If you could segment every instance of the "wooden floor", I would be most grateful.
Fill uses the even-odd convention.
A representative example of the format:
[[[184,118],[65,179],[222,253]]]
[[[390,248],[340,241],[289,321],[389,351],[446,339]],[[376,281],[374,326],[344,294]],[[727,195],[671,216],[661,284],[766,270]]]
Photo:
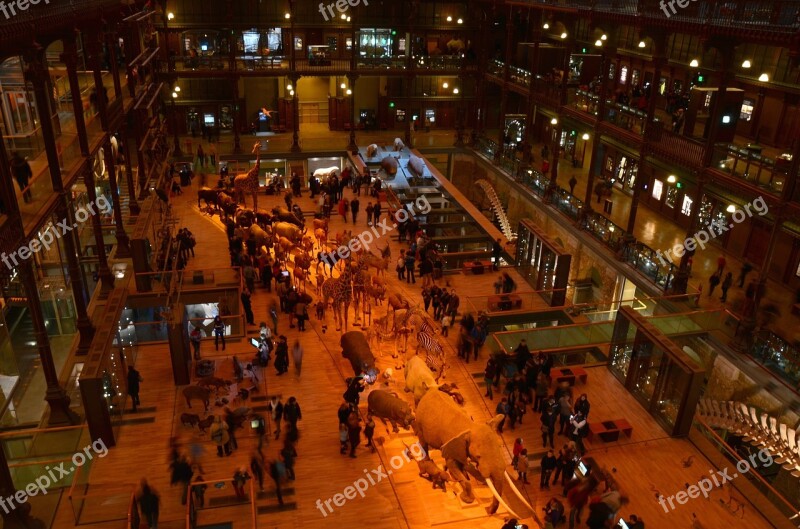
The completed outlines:
[[[465,527],[496,529],[503,524],[503,511],[488,517],[484,510],[492,495],[484,486],[475,488],[480,503],[463,505],[449,487],[447,493],[431,489],[430,483],[418,477],[415,463],[407,463],[390,476],[325,517],[316,506],[317,500],[326,501],[379,465],[389,468],[389,461],[415,440],[411,433],[392,434],[379,424],[375,437],[381,447],[375,454],[360,446],[357,459],[340,456],[336,414],[351,367],[341,356],[339,336],[330,320],[326,332],[313,316],[304,334],[290,328],[282,315],[278,331],[288,337],[290,345],[299,339],[305,351],[302,374],[291,372],[278,378],[271,366],[265,370],[256,399],[269,395],[296,396],[303,411],[295,481],[285,495],[287,507],[278,509],[269,477],[265,482],[267,494],[257,499],[259,528],[356,527],[382,528]],[[168,345],[140,346],[136,364],[143,376],[141,395],[143,411],[125,417],[144,421],[121,426],[117,447],[105,458],[96,461],[92,469],[86,512],[126,512],[125,501],[143,476],[162,494],[161,529],[183,528],[185,513],[178,488],[169,486],[168,439],[177,435],[186,452],[194,442],[206,451],[200,459],[205,480],[220,480],[224,488],[207,493],[217,504],[233,497],[229,482],[236,468],[247,464],[257,442],[248,427],[238,433],[239,449],[230,457],[218,458],[208,436],[180,424],[181,412],[203,413],[196,402],[189,411],[172,381]],[[706,529],[738,527],[757,529],[772,527],[745,502],[744,517],[729,512],[719,501],[727,499],[728,489],[713,492],[711,500],[696,499],[667,515],[655,500],[656,491],[669,497],[707,474],[712,467],[688,441],[670,439],[604,367],[589,369],[588,383],[576,391],[586,391],[592,404],[591,421],[625,418],[633,425],[633,436],[615,443],[588,443],[589,454],[605,467],[616,469],[617,480],[632,502],[621,510],[623,515],[639,514],[650,528],[690,528],[692,512]],[[198,212],[193,191],[187,190],[172,203],[184,226],[188,226],[197,237],[196,257],[190,261],[189,268],[227,267],[227,244],[220,223]],[[447,379],[458,384],[466,400],[465,410],[477,421],[491,418],[497,400],[486,400],[481,376],[486,352],[478,362],[465,365],[454,356],[455,333],[447,339],[450,368]],[[523,437],[535,463],[529,479],[534,484],[520,488],[539,513],[555,489],[544,495],[538,488],[538,459],[541,455],[538,417],[529,412],[515,432],[507,428],[501,439],[508,451],[516,437]],[[231,521],[235,529],[250,528],[250,504],[201,510],[199,525]],[[445,277],[445,283],[457,290],[463,301],[467,296],[490,295],[496,275],[466,276],[459,274]],[[420,303],[420,282],[408,284],[389,274],[390,291],[400,292]],[[232,362],[204,342],[202,354],[217,359],[218,375],[232,379]],[[253,298],[255,321],[267,320],[267,305],[273,298],[259,287]],[[74,527],[73,509],[65,495],[59,507],[54,528]],[[391,344],[384,344],[377,356],[379,368],[396,367]],[[244,342],[229,343],[225,354],[250,357],[254,349]],[[401,370],[387,385],[405,399]],[[266,449],[267,458],[275,458],[280,443],[272,440]],[[261,195],[259,206],[271,207],[281,199]],[[332,218],[331,233],[353,226]],[[93,527],[120,529],[125,523],[120,519]],[[264,411],[267,401],[254,399],[248,406]],[[304,211],[313,208],[307,194],[299,202]],[[395,236],[391,241],[392,256],[398,256],[400,248]],[[386,306],[373,309],[373,316],[383,315]],[[358,226],[366,229],[363,212]],[[361,196],[362,210],[369,198]],[[388,236],[377,243],[382,248]]]

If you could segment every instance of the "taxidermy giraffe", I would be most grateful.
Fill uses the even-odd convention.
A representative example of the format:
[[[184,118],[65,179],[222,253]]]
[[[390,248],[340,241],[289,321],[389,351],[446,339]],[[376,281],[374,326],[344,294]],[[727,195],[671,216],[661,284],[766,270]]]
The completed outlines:
[[[254,167],[244,174],[237,175],[234,180],[234,190],[238,201],[241,201],[244,206],[246,206],[246,194],[251,194],[253,198],[253,211],[257,210],[257,199],[259,188],[260,152],[261,142],[255,142],[252,153],[256,154],[256,161]]]

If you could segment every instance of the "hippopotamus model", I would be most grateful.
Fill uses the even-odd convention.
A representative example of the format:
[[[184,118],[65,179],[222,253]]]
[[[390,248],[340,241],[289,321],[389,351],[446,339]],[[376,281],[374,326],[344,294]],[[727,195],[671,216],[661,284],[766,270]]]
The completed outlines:
[[[374,383],[378,374],[378,370],[375,366],[375,358],[372,353],[367,339],[362,331],[351,331],[342,335],[340,343],[343,350],[342,353],[343,357],[349,360],[353,368],[355,376],[366,374],[366,380],[370,383]]]
[[[397,159],[390,155],[385,157],[381,160],[380,164],[383,170],[389,175],[396,175],[398,167],[398,163]]]
[[[409,404],[400,398],[395,394],[389,391],[376,389],[370,392],[368,396],[368,408],[370,413],[384,421],[389,420],[395,433],[400,432],[396,423],[400,423],[405,430],[409,429],[414,419],[413,413]]]
[[[422,159],[412,154],[409,158],[408,167],[418,176],[423,176],[425,167],[425,164]]]

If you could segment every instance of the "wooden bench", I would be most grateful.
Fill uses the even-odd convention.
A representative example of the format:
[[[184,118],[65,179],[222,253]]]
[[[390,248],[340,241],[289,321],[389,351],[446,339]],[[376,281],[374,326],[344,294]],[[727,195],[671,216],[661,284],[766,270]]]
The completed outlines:
[[[488,297],[488,304],[489,312],[520,309],[522,306],[522,298],[516,294],[504,294],[502,295],[494,295]]]
[[[482,274],[487,270],[491,269],[492,265],[492,261],[471,261],[463,263],[463,273],[466,274],[472,273],[473,274]]]
[[[602,442],[613,442],[619,439],[620,432],[624,433],[629,438],[631,437],[633,428],[627,420],[622,419],[615,420],[589,423],[589,431],[588,438],[591,442],[596,434]]]
[[[569,367],[567,368],[557,368],[553,370],[553,379],[557,384],[563,382],[568,382],[570,386],[574,386],[578,379],[582,384],[586,384],[588,379],[588,373],[581,367]]]

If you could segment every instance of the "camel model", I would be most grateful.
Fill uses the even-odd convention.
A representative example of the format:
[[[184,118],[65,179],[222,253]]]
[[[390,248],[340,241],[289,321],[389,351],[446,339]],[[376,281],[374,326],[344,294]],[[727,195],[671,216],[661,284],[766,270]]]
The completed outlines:
[[[252,153],[256,154],[256,161],[254,167],[244,174],[237,175],[234,180],[234,188],[237,200],[242,202],[243,205],[246,206],[246,194],[251,194],[253,198],[253,210],[257,211],[257,200],[259,188],[260,152],[261,142],[255,142]]]

